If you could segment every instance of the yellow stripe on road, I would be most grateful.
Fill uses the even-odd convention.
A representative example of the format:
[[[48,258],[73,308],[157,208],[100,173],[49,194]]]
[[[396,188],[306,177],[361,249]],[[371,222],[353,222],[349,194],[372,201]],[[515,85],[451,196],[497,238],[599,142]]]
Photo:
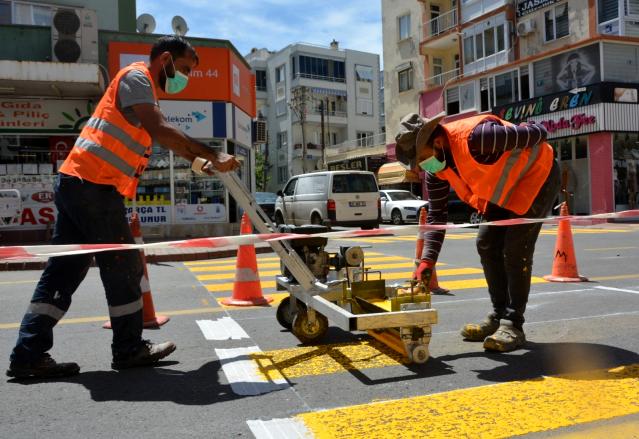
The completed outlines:
[[[323,375],[349,371],[402,365],[407,361],[396,352],[375,340],[370,340],[359,342],[311,346],[277,350],[251,354],[251,358],[258,363],[260,372],[269,380],[279,376],[283,376],[289,379],[312,375]]]
[[[546,431],[564,427],[639,413],[639,363],[614,369],[591,372],[587,374],[550,377],[458,390],[436,394],[301,414],[295,417],[303,422],[316,439],[377,438],[458,438],[465,437],[493,439]]]
[[[233,290],[234,282],[226,282],[228,283],[206,284],[204,285],[206,289],[210,292],[229,292]],[[269,288],[275,288],[277,282],[273,281],[261,281],[261,287],[263,290]]]
[[[0,285],[11,285],[36,283],[39,281],[37,280],[20,280],[16,281],[4,281],[0,282]]]

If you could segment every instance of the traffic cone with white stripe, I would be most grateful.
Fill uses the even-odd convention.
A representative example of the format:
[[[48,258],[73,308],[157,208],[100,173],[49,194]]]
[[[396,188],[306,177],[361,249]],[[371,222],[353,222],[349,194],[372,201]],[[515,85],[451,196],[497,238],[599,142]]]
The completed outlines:
[[[439,286],[435,267],[433,267],[430,281],[429,285],[429,289],[432,294],[446,294],[450,292],[450,290],[443,288]],[[417,266],[420,263],[424,244],[423,232],[419,230],[416,245],[415,262]],[[426,225],[427,221],[427,212],[425,208],[420,209],[419,221],[419,225]]]
[[[144,250],[140,250],[140,256],[143,266],[144,272],[140,282],[143,301],[143,328],[158,328],[166,323],[170,320],[170,317],[161,315],[156,315],[150,287],[146,261]],[[133,213],[130,222],[130,228],[136,244],[144,244],[141,233],[138,213]],[[104,322],[103,328],[111,329],[111,321]]]
[[[252,244],[239,246],[237,254],[236,273],[232,297],[220,300],[222,304],[236,306],[248,306],[265,305],[273,301],[272,297],[267,296],[263,296],[257,265],[257,261],[255,248]],[[251,234],[253,231],[248,215],[244,213],[241,220],[240,234]]]

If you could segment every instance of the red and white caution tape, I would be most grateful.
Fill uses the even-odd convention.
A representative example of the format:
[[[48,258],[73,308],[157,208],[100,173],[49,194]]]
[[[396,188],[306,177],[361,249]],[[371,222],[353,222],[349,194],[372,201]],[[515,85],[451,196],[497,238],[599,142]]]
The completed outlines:
[[[288,240],[315,237],[323,237],[331,239],[367,237],[385,235],[413,235],[433,230],[459,229],[463,228],[476,227],[476,224],[456,224],[434,225],[413,225],[395,226],[382,229],[364,230],[349,230],[314,234],[310,235],[290,233],[255,234],[220,237],[201,238],[145,244],[78,244],[56,245],[22,246],[0,246],[0,260],[25,259],[44,257],[67,256],[109,251],[152,249],[164,249],[195,248],[218,249],[229,248],[278,240]],[[538,219],[522,218],[509,219],[482,223],[481,225],[506,226],[539,223],[556,224],[560,221],[567,220],[576,225],[587,225],[600,224],[610,219],[639,218],[639,209],[619,212],[599,214],[587,216],[561,216]]]

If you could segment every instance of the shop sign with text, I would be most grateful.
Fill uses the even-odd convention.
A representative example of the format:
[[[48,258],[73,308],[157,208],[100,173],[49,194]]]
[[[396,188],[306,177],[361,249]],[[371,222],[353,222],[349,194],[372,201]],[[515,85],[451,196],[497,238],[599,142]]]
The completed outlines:
[[[93,105],[90,101],[82,100],[4,99],[0,99],[0,133],[28,133],[32,134],[59,133],[79,133],[93,111]]]
[[[151,225],[168,224],[170,221],[170,205],[145,205],[143,206],[136,206],[135,210],[138,214],[141,225]],[[127,217],[129,221],[134,209],[132,206],[127,206]]]
[[[597,119],[595,115],[588,115],[584,113],[576,114],[570,117],[561,117],[558,119],[547,119],[536,122],[544,126],[550,135],[554,134],[558,131],[563,130],[579,131],[586,130],[592,126],[597,124]]]
[[[223,204],[215,203],[209,204],[179,204],[175,206],[176,218],[176,222],[181,223],[197,223],[220,222],[226,221],[226,209]]]
[[[209,139],[213,137],[213,108],[211,102],[195,101],[176,101],[162,100],[160,103],[161,112],[165,115],[167,121],[191,137],[201,139]]]
[[[339,170],[367,170],[367,158],[365,157],[358,158],[331,163],[328,164],[328,170],[332,171]]]
[[[521,17],[528,14],[545,7],[554,4],[559,0],[519,0],[517,3],[517,9],[516,13],[517,17]]]

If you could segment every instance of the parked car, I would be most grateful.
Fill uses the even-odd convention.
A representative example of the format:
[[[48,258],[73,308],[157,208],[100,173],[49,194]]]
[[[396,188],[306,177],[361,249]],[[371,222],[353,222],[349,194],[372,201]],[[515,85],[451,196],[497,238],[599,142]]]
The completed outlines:
[[[268,192],[255,192],[254,196],[257,203],[262,209],[268,215],[271,220],[274,220],[275,206],[276,201],[278,197],[276,193]]]
[[[278,192],[278,198],[275,205],[275,224],[292,224],[296,225],[311,224],[321,224],[329,226],[350,226],[369,229],[378,227],[380,220],[380,204],[379,191],[374,173],[366,171],[325,171],[294,176],[288,181],[283,190]]]
[[[382,221],[389,221],[396,225],[402,224],[405,222],[419,220],[420,209],[427,209],[428,203],[406,190],[380,190],[381,210],[381,215]]]
[[[484,221],[483,216],[476,210],[461,200],[459,198],[455,191],[450,191],[448,199],[448,221],[455,223],[464,223],[479,224]]]

